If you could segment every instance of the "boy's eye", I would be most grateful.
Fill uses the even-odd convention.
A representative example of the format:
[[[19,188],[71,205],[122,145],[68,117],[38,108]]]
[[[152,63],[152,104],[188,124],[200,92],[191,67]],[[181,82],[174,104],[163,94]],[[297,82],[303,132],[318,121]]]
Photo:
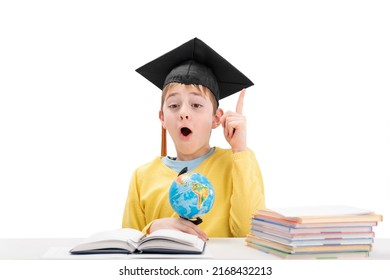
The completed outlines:
[[[175,109],[179,107],[177,104],[172,104],[167,106],[170,107],[168,108]]]
[[[196,103],[192,105],[194,108],[200,108],[203,106],[200,104],[196,104]]]

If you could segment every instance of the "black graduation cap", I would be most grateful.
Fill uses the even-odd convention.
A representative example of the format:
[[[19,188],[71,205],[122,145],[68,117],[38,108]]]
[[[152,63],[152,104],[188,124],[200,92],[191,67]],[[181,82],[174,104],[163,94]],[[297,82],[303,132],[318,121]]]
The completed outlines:
[[[217,103],[221,99],[231,95],[243,89],[254,85],[252,81],[243,74],[224,58],[198,38],[194,38],[178,47],[159,57],[139,68],[136,71],[162,90],[168,84],[174,82],[185,84],[197,84],[207,87],[212,92],[216,99]],[[161,155],[166,156],[166,132],[163,127],[162,134]]]
[[[161,56],[139,68],[136,71],[162,90],[168,83],[175,82],[186,84],[199,84],[209,88],[216,98],[217,103],[221,99],[231,95],[243,89],[254,85],[252,81],[243,74],[230,63],[206,44],[198,38],[194,38],[178,47]]]

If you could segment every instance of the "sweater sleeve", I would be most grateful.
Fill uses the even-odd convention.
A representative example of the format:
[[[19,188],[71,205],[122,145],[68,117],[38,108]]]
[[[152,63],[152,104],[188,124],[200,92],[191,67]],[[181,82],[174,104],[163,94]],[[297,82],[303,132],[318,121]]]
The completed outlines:
[[[133,175],[130,184],[127,198],[124,211],[122,222],[122,228],[133,228],[142,231],[147,225],[145,219],[145,215],[144,210],[141,204],[139,186],[137,183],[137,170]]]
[[[232,180],[233,186],[231,198],[230,221],[230,229],[234,237],[243,237],[250,232],[250,222],[251,216],[255,213],[256,209],[265,208],[265,202],[263,181],[260,169],[254,154],[251,150],[249,150],[232,154]]]

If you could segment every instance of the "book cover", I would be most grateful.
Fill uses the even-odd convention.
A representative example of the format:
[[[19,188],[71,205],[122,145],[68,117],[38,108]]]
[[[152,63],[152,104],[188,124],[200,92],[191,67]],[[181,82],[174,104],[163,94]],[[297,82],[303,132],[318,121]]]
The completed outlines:
[[[376,236],[374,232],[332,232],[310,233],[303,233],[293,234],[279,231],[265,228],[256,226],[252,226],[251,231],[253,235],[257,235],[261,236],[262,234],[265,236],[275,237],[279,237],[290,241],[309,240],[324,239],[322,240],[339,239],[372,239]]]
[[[301,224],[294,222],[285,221],[268,219],[264,217],[258,217],[256,216],[252,218],[252,225],[264,227],[290,233],[307,233],[336,232],[372,232],[372,227],[377,225],[377,222],[359,222],[337,223],[313,223]]]
[[[300,246],[284,244],[277,242],[265,239],[249,234],[246,239],[246,242],[250,242],[259,245],[274,249],[288,253],[292,254],[299,253],[309,253],[332,252],[344,252],[365,251],[370,251],[373,245],[369,244],[348,244],[342,245],[344,244],[336,245],[318,245]]]
[[[376,214],[369,210],[354,207],[339,205],[341,206],[319,206],[297,207],[284,208],[264,209],[258,210],[254,217],[263,217],[277,221],[288,221],[302,224],[307,223],[320,223],[353,222],[375,222],[382,221],[382,215]]]
[[[265,253],[271,254],[284,259],[295,259],[299,260],[312,259],[359,259],[366,258],[370,255],[368,251],[362,251],[340,252],[331,252],[309,253],[297,253],[293,254],[265,246],[251,242],[247,242],[246,245],[252,248],[256,249]]]
[[[278,242],[278,243],[293,246],[311,246],[332,245],[336,245],[359,244],[373,244],[373,238],[367,237],[362,237],[358,236],[353,238],[352,237],[348,238],[338,238],[340,237],[329,238],[322,236],[312,238],[298,239],[291,239],[265,233],[264,232],[252,231],[252,235],[267,240]]]

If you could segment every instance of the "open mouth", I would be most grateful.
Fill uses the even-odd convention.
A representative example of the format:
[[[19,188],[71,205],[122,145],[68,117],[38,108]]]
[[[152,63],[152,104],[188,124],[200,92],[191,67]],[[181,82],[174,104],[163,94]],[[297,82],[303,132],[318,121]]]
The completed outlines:
[[[187,128],[188,127],[184,127],[182,128],[181,129],[181,133],[185,136],[187,136],[192,133],[191,129]]]

